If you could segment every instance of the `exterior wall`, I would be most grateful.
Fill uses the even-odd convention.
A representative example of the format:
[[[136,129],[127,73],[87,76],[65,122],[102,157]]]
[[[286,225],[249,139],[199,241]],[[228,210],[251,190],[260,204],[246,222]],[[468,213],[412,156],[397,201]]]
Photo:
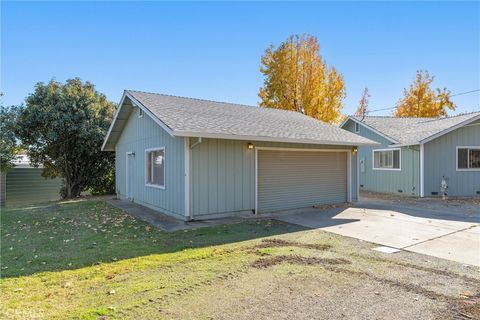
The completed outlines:
[[[477,196],[480,191],[480,170],[474,171],[456,171],[456,146],[480,146],[480,121],[476,121],[475,123],[462,127],[425,144],[424,149],[425,162],[424,163],[425,177],[425,196],[431,196],[433,191],[440,193],[440,185],[442,177],[445,176],[448,183],[448,194],[452,196]]]
[[[224,214],[252,212],[255,208],[255,150],[246,148],[248,141],[212,139],[203,139],[203,141],[195,146],[190,151],[190,177],[191,191],[190,195],[191,211],[195,220],[212,214],[219,215]],[[311,148],[316,149],[352,149],[350,147],[284,143],[274,143],[249,141],[257,147]],[[357,162],[356,155],[352,153],[352,201],[357,201],[356,166]],[[190,138],[190,146],[198,140]]]
[[[54,179],[45,178],[41,176],[43,168],[13,168],[6,173],[6,189],[5,187],[6,206],[11,206],[44,202],[58,200],[60,199],[60,192],[62,180],[58,178]]]
[[[359,158],[364,160],[365,166],[364,173],[360,169],[360,164],[358,170],[359,170],[360,190],[372,191],[382,193],[390,193],[400,195],[409,195],[420,196],[420,191],[419,161],[420,155],[419,150],[419,146],[407,147],[401,148],[401,171],[377,170],[373,170],[372,150],[387,148],[392,144],[389,140],[360,125],[360,131],[356,133],[355,128],[354,121],[348,120],[342,128],[372,140],[380,143],[380,145],[371,147],[359,147]]]
[[[142,118],[138,118],[138,110],[134,109],[131,114],[116,145],[116,185],[117,195],[121,198],[126,198],[126,166],[127,152],[135,152],[134,161],[133,186],[133,201],[140,204],[173,216],[183,219],[185,218],[185,200],[184,196],[185,192],[184,149],[184,138],[173,138],[148,116],[144,115]],[[145,149],[156,147],[165,147],[165,189],[150,187],[145,185],[146,172]]]

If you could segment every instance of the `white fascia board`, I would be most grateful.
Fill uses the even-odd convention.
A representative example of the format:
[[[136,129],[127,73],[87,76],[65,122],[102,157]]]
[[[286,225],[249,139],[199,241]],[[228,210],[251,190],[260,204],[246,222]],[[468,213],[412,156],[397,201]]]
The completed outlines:
[[[454,126],[448,128],[444,130],[426,138],[420,141],[419,142],[423,144],[431,141],[450,132],[469,124],[478,120],[480,120],[480,114],[476,116],[475,116],[460,123]]]
[[[352,121],[361,125],[369,130],[370,130],[377,134],[393,143],[397,143],[399,142],[387,136],[383,133],[368,125],[363,122],[356,119],[350,116],[341,124],[340,128],[341,127],[344,127],[343,126],[348,120],[352,120]]]
[[[126,91],[126,95],[140,108],[154,121],[172,137],[174,137],[173,130],[167,125],[163,122],[157,117],[146,107],[139,101],[132,96],[128,91]]]
[[[114,151],[114,149],[108,148],[110,149],[105,149],[106,144],[110,137],[112,131],[114,127],[120,112],[123,107],[126,96],[137,106],[141,109],[156,123],[163,129],[171,136],[174,137],[172,129],[169,127],[159,119],[151,112],[140,102],[132,96],[129,92],[125,90],[123,94],[117,109],[114,115],[113,120],[110,126],[101,148],[102,151]]]
[[[178,131],[176,130],[172,132],[174,136],[185,137],[196,137],[218,139],[236,140],[257,141],[273,142],[286,143],[296,143],[311,144],[328,145],[351,146],[372,146],[380,144],[373,141],[371,143],[349,142],[341,142],[317,140],[299,139],[291,138],[271,137],[259,136],[239,135],[229,134],[207,133],[200,132],[182,131]]]
[[[111,132],[113,128],[119,113],[123,105],[126,95],[126,91],[124,91],[124,92],[116,110],[111,124],[107,132],[107,134],[102,145],[101,150],[103,151],[114,151],[112,150],[106,150],[105,147],[106,144],[110,136]]]

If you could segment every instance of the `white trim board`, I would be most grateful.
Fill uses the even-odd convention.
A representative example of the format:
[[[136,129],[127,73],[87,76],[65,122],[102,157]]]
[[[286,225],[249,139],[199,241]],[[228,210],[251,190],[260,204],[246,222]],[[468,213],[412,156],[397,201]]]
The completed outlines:
[[[105,149],[105,146],[111,135],[113,129],[116,123],[118,116],[124,105],[125,100],[127,97],[131,100],[133,107],[137,106],[139,108],[146,114],[156,123],[163,129],[171,136],[174,137],[172,129],[170,128],[152,113],[141,103],[131,95],[128,91],[124,91],[122,97],[115,113],[111,124],[108,130],[101,148],[102,151],[115,151],[112,149]],[[128,121],[128,118],[121,120]]]
[[[480,146],[456,146],[455,153],[456,171],[459,172],[479,171],[480,171],[480,168],[459,168],[458,165],[458,149],[465,149],[469,150],[471,149],[480,150]],[[471,153],[467,152],[467,164],[469,164],[470,160],[470,154]]]
[[[383,148],[381,149],[373,149],[372,152],[372,170],[379,171],[401,171],[402,169],[402,152],[401,148]],[[383,151],[392,151],[392,162],[393,160],[393,151],[399,151],[399,168],[375,168],[375,152],[381,152]]]
[[[192,220],[193,216],[191,212],[190,201],[190,153],[189,138],[185,136],[184,141],[184,169],[185,173],[184,180],[184,190],[185,196],[184,194],[185,200],[184,198],[185,214],[185,219],[188,220]]]
[[[165,190],[166,188],[166,164],[167,166],[166,159],[166,151],[165,146],[163,146],[159,147],[149,148],[145,149],[145,187],[157,188],[158,189]],[[148,183],[148,169],[149,171],[148,164],[148,153],[155,151],[159,151],[162,150],[164,154],[163,173],[164,171],[163,178],[163,185],[159,185],[153,184]],[[153,166],[152,169],[153,171]]]

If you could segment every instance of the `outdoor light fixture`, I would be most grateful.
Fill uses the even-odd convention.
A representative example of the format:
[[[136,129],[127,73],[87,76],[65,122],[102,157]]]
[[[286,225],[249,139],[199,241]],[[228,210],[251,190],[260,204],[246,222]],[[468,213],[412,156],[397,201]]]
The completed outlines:
[[[253,149],[254,147],[255,146],[251,143],[247,143],[247,148],[249,149]]]
[[[353,153],[357,153],[358,149],[359,148],[355,147],[353,149]]]

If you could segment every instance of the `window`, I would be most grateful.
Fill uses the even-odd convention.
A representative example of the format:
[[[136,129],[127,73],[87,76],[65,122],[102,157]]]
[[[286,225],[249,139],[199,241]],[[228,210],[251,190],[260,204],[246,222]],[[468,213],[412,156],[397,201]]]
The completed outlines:
[[[139,108],[138,114],[138,118],[142,118],[144,116],[144,112],[143,109]]]
[[[147,149],[146,152],[146,185],[152,187],[165,188],[165,148],[161,148]]]
[[[358,133],[360,132],[360,127],[359,123],[355,122],[355,132]]]
[[[401,149],[381,149],[379,150],[373,150],[373,170],[401,170]]]
[[[478,147],[457,147],[457,170],[480,170],[480,146]]]

